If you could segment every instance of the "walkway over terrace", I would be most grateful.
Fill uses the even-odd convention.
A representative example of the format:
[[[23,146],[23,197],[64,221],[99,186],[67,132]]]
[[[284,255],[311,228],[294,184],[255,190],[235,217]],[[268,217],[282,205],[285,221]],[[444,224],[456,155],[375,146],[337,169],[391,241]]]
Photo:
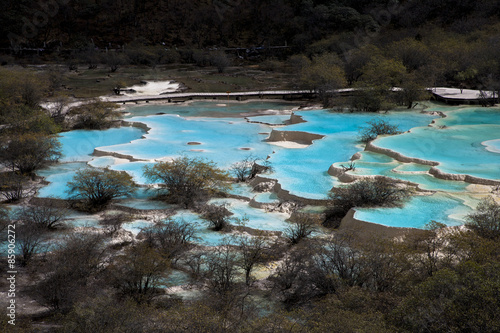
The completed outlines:
[[[182,101],[188,99],[232,99],[239,100],[251,98],[272,98],[289,100],[296,99],[308,99],[316,97],[317,93],[315,91],[307,90],[277,90],[275,91],[259,91],[237,92],[218,92],[214,93],[200,92],[192,92],[170,93],[160,95],[144,96],[146,95],[134,96],[118,95],[114,96],[100,97],[103,101],[119,103],[134,102],[145,102],[161,100],[168,100],[169,102]],[[336,91],[342,95],[350,95],[354,89],[340,89]]]
[[[309,90],[273,90],[271,91],[224,92],[183,92],[169,93],[158,95],[140,95],[136,96],[120,95],[101,97],[103,101],[118,103],[136,102],[144,102],[166,100],[169,102],[177,102],[192,99],[227,99],[240,100],[252,98],[272,98],[288,100],[299,99],[310,99],[317,96],[317,92]],[[426,88],[433,95],[436,100],[452,104],[492,104],[498,101],[498,94],[490,91],[439,87]],[[334,90],[341,96],[351,96],[356,89],[352,88]],[[394,88],[391,90],[397,91],[402,88]]]
[[[426,89],[431,92],[436,99],[436,100],[451,104],[489,104],[498,103],[498,94],[494,91],[486,91],[466,89],[451,88],[441,87],[435,87]]]

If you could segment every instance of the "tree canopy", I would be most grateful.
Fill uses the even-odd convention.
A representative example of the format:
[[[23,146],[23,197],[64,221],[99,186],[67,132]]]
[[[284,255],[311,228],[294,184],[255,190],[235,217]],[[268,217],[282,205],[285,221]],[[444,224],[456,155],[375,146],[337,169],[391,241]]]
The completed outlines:
[[[69,192],[74,199],[83,199],[88,209],[98,209],[103,207],[113,199],[119,197],[131,195],[135,190],[137,186],[130,175],[128,173],[106,169],[98,169],[88,168],[77,171],[72,181],[68,182]]]
[[[495,0],[465,1],[419,1],[413,0],[396,2],[388,0],[367,1],[328,1],[320,0],[300,1],[294,0],[270,1],[204,1],[200,0],[174,1],[147,1],[125,0],[119,2],[112,0],[61,1],[42,3],[34,5],[29,1],[6,0],[0,19],[5,23],[1,30],[0,46],[13,48],[28,44],[38,47],[60,46],[60,42],[83,48],[91,39],[99,46],[115,43],[129,43],[141,36],[150,44],[163,42],[169,46],[194,46],[200,48],[215,45],[232,47],[267,42],[273,45],[284,45],[286,41],[296,47],[304,48],[309,44],[323,39],[333,32],[339,33],[357,30],[373,34],[384,27],[414,29],[421,28],[430,23],[460,32],[486,26],[497,18],[500,12],[500,5]]]
[[[60,145],[54,134],[58,132],[59,128],[49,114],[42,109],[39,105],[45,92],[44,88],[46,82],[41,74],[24,69],[17,70],[2,68],[0,74],[0,164],[21,175],[30,175],[35,171],[57,161],[61,157]]]
[[[159,162],[152,166],[144,166],[144,176],[151,181],[160,183],[160,194],[164,196],[168,202],[184,205],[186,208],[192,206],[196,201],[205,199],[210,195],[228,188],[230,177],[228,173],[218,168],[214,162],[205,160],[198,158],[191,158],[184,156],[165,162]]]
[[[105,129],[110,127],[115,119],[119,117],[118,113],[114,112],[114,109],[118,107],[115,104],[103,102],[98,100],[93,100],[91,102],[72,108],[70,114],[75,117],[73,128],[80,129]]]
[[[150,247],[145,244],[139,244],[127,249],[126,254],[117,257],[110,269],[109,273],[113,284],[123,295],[133,298],[138,303],[149,302],[158,292],[156,289],[160,286],[162,277],[168,275],[169,264],[169,260],[164,258],[159,252]]]
[[[56,137],[33,133],[24,134],[12,136],[8,139],[0,144],[0,163],[13,171],[17,171],[22,174],[29,174],[36,170],[46,166],[57,161],[61,157],[60,144]]]
[[[357,180],[353,184],[342,186],[337,186],[332,189],[329,194],[329,207],[327,211],[325,224],[333,226],[338,225],[339,222],[351,208],[358,207],[394,207],[402,205],[404,201],[412,195],[413,189],[392,179],[380,176],[375,178]]]
[[[466,226],[473,230],[481,236],[485,238],[496,239],[500,238],[500,204],[498,203],[491,196],[482,200],[477,206],[475,211],[470,214],[466,217],[467,221]]]

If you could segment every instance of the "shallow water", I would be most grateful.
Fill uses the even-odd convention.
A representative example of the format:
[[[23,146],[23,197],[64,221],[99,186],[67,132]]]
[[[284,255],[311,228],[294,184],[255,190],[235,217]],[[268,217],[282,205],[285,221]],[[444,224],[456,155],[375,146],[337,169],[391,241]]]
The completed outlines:
[[[142,230],[153,226],[154,224],[155,223],[145,220],[134,220],[136,221],[129,222],[122,224],[122,228],[127,231],[130,231],[133,235],[137,236]]]
[[[98,168],[107,168],[116,165],[131,162],[127,159],[116,158],[111,156],[104,156],[102,157],[96,157],[87,163],[90,166]]]
[[[395,168],[395,171],[402,172],[427,172],[429,171],[431,167],[427,165],[425,165],[414,163],[405,163],[400,165]]]
[[[275,203],[279,202],[279,198],[278,197],[275,193],[271,192],[266,192],[264,193],[260,193],[256,195],[255,195],[253,199],[257,202],[262,203]]]
[[[68,183],[72,181],[77,171],[87,168],[88,164],[84,162],[75,162],[71,163],[66,163],[56,164],[36,172],[38,176],[44,177],[49,184],[39,189],[37,197],[48,198],[69,199],[71,196],[70,189]],[[135,198],[144,199],[154,196],[154,191],[145,191],[139,188],[135,193],[130,193]],[[137,172],[142,176],[142,171],[138,170]],[[114,169],[111,166],[110,169]]]
[[[171,270],[169,273],[167,278],[159,281],[167,288],[170,287],[179,286],[187,284],[190,280],[189,274],[186,273],[182,271],[176,270]]]
[[[253,192],[252,186],[244,182],[242,182],[238,183],[232,184],[231,188],[228,192],[231,194],[248,198],[252,198],[255,194],[255,192]]]
[[[136,198],[134,195],[134,198],[126,199],[121,200],[116,202],[116,204],[122,206],[136,209],[145,210],[161,210],[166,209],[175,208],[175,206],[156,200],[152,200],[151,197],[147,198]]]
[[[86,167],[86,162],[95,167],[105,167],[116,164],[125,163],[129,160],[106,157],[94,158],[92,155],[96,147],[103,145],[111,145],[129,142],[140,138],[144,134],[144,130],[134,127],[121,127],[119,128],[113,128],[101,131],[95,130],[78,130],[61,133],[59,137],[63,155],[58,164],[53,165],[43,170],[37,171],[38,175],[44,177],[50,184],[40,189],[37,196],[42,197],[51,197],[65,199],[69,198],[67,183],[72,180],[73,176],[77,171]]]
[[[309,147],[302,149],[288,149],[272,145],[263,141],[268,136],[260,134],[271,132],[267,125],[253,124],[232,118],[204,118],[188,119],[174,115],[164,115],[132,118],[131,121],[144,123],[151,129],[144,139],[136,140],[130,143],[103,147],[98,147],[100,151],[132,156],[137,159],[149,161],[182,155],[207,158],[216,162],[221,167],[226,168],[250,155],[262,158],[269,156],[275,171],[270,176],[278,179],[283,188],[296,195],[317,199],[324,199],[329,191],[337,182],[326,172],[333,161],[345,160],[360,150],[357,139],[357,131],[369,121],[376,118],[385,118],[399,123],[402,130],[429,123],[432,116],[407,112],[390,113],[381,115],[365,114],[344,114],[332,113],[325,110],[296,112],[308,122],[285,127],[281,130],[303,131],[325,135],[323,139],[317,140]],[[129,171],[139,183],[147,183],[142,176],[142,168],[147,162],[136,162],[127,164],[113,165],[112,169]]]
[[[144,123],[151,129],[144,139],[136,140],[131,143],[100,147],[100,151],[130,155],[139,160],[155,160],[182,155],[205,158],[214,161],[224,168],[228,168],[231,164],[242,160],[251,154],[260,157],[265,157],[272,152],[272,147],[263,141],[264,137],[258,133],[269,129],[264,125],[249,123],[242,119],[226,118],[200,118],[188,119],[173,115],[158,115],[160,116],[138,117],[132,118],[131,121]]]
[[[365,221],[393,227],[404,227],[423,228],[432,221],[443,223],[450,226],[463,224],[463,220],[457,218],[463,217],[470,212],[470,208],[464,206],[462,201],[456,198],[443,194],[435,194],[431,196],[417,196],[412,198],[401,208],[356,208],[355,218]]]
[[[288,219],[288,214],[273,212],[267,212],[264,210],[250,207],[246,202],[235,199],[215,199],[210,201],[210,203],[217,204],[227,204],[226,208],[235,215],[230,216],[233,220],[232,224],[240,224],[255,229],[271,231],[284,231],[290,224],[284,220]]]
[[[38,197],[49,197],[63,199],[68,199],[70,196],[69,192],[68,194],[69,188],[67,185],[68,182],[72,181],[74,176],[77,171],[86,167],[86,163],[82,162],[76,162],[72,163],[68,163],[56,164],[45,169],[41,170],[37,172],[38,175],[44,177],[46,181],[50,182],[49,184],[41,188],[37,194]]]
[[[287,115],[277,115],[257,116],[249,117],[246,119],[250,122],[259,122],[271,125],[283,125],[290,119],[290,115],[289,114]]]
[[[453,192],[464,192],[469,184],[461,181],[451,181],[439,179],[434,177],[428,173],[430,166],[413,163],[403,163],[390,158],[388,160],[384,159],[383,162],[377,162],[371,157],[365,159],[365,155],[372,156],[377,154],[370,152],[363,152],[361,159],[354,161],[355,170],[346,172],[349,174],[361,176],[367,176],[380,175],[404,181],[408,181],[417,184],[421,190]],[[338,162],[333,165],[340,168],[343,165],[347,166],[349,162]],[[371,162],[366,162],[368,160]]]
[[[436,119],[436,126],[440,126],[444,125],[447,126],[470,125],[500,125],[500,109],[492,108],[469,108],[471,107],[457,108],[451,111],[449,106],[447,109],[443,110],[446,115],[445,118]]]
[[[500,179],[500,112],[494,109],[462,108],[434,106],[433,110],[445,112],[449,117],[436,120],[432,127],[426,126],[437,116],[413,112],[391,112],[384,114],[362,113],[332,113],[325,110],[295,111],[307,122],[273,128],[280,131],[302,131],[326,136],[301,149],[292,149],[264,142],[273,127],[263,124],[250,123],[236,116],[256,115],[248,120],[271,124],[282,123],[285,119],[279,112],[290,113],[294,104],[268,102],[246,103],[226,103],[220,100],[215,102],[197,102],[186,105],[171,104],[130,107],[131,121],[144,123],[150,129],[148,133],[132,126],[104,131],[74,131],[61,134],[60,140],[63,146],[64,161],[79,161],[75,163],[63,163],[38,172],[51,183],[40,190],[38,196],[66,198],[66,183],[71,180],[75,171],[88,165],[128,171],[139,184],[149,184],[143,176],[143,166],[182,155],[207,158],[225,169],[251,155],[258,158],[267,158],[275,170],[266,177],[277,178],[282,188],[296,195],[314,199],[324,199],[332,187],[342,184],[326,172],[332,163],[346,165],[354,154],[363,150],[358,140],[358,130],[371,120],[381,118],[398,125],[400,130],[412,132],[395,136],[379,138],[374,142],[378,146],[393,149],[405,155],[439,162],[441,170],[452,173],[465,173],[489,179]],[[416,183],[423,189],[441,192],[431,196],[413,198],[403,209],[359,209],[356,218],[386,225],[403,227],[408,226],[421,228],[432,219],[452,225],[464,223],[459,219],[468,208],[463,201],[445,193],[465,193],[468,183],[439,180],[428,174],[429,166],[412,163],[401,163],[387,156],[371,152],[363,152],[360,159],[355,161],[357,170],[351,173],[362,175],[383,175]],[[285,214],[268,213],[248,206],[247,202],[233,199],[224,199],[228,204],[236,219],[245,220],[248,227],[265,230],[282,231],[288,226]],[[220,244],[227,235],[209,230],[206,222],[194,213],[183,211],[175,216],[195,223],[200,244],[212,246]],[[165,209],[171,206],[148,200],[155,192],[138,191],[133,198],[119,202],[124,206],[141,209]],[[275,194],[258,194],[245,184],[235,184],[231,192],[264,203],[277,203]],[[139,220],[124,226],[135,233],[151,222]],[[108,156],[91,157],[94,148],[123,158]],[[225,118],[207,118],[212,115],[225,115]],[[125,156],[131,156],[139,161],[132,162]],[[148,116],[157,113],[165,114]]]
[[[492,140],[486,141],[482,143],[486,148],[489,151],[496,153],[500,153],[500,139],[495,139],[497,140]]]
[[[155,162],[151,161],[149,162],[132,162],[110,166],[109,168],[112,170],[121,171],[125,171],[131,175],[136,183],[141,184],[150,184],[150,181],[144,177],[143,173],[145,165],[151,166]]]
[[[224,232],[220,232],[209,229],[209,223],[201,218],[199,215],[190,211],[183,210],[176,213],[172,218],[174,220],[187,222],[192,224],[196,230],[195,234],[196,238],[195,243],[206,246],[216,246],[224,243],[235,244],[234,239],[232,242],[230,237],[233,233]]]
[[[316,199],[324,199],[331,188],[339,183],[332,177],[327,172],[331,164],[337,161],[348,161],[353,154],[363,149],[359,146],[358,135],[359,127],[364,127],[368,121],[378,118],[385,119],[394,124],[399,124],[400,130],[407,130],[416,126],[421,126],[430,122],[433,117],[428,115],[410,112],[396,112],[379,115],[370,113],[350,113],[342,114],[329,112],[325,110],[298,112],[307,122],[289,126],[282,130],[303,131],[322,135],[326,135],[323,139],[317,140],[309,147],[302,149],[281,149],[271,156],[270,161],[275,170],[271,176],[278,179],[283,188],[296,195]],[[373,159],[387,160],[386,156],[375,157],[371,155]]]
[[[91,155],[96,147],[111,145],[128,142],[141,138],[145,131],[135,127],[121,127],[119,128],[113,128],[101,131],[97,130],[77,130],[61,133],[59,139],[62,146],[62,152],[63,156],[60,162],[87,161],[91,159]]]
[[[126,111],[131,113],[125,118],[153,115],[160,113],[179,115],[185,117],[201,117],[224,116],[228,117],[235,116],[262,115],[279,113],[297,108],[299,104],[295,103],[277,102],[264,101],[240,102],[219,100],[217,101],[198,101],[185,104],[181,103],[177,104],[173,103],[157,105],[145,105],[128,107]]]
[[[489,179],[500,179],[500,153],[488,151],[482,142],[500,138],[500,125],[469,125],[465,124],[452,126],[441,129],[433,127],[425,127],[415,128],[411,132],[396,136],[377,139],[374,143],[377,147],[387,148],[399,152],[405,156],[438,162],[438,168],[446,173],[463,174]]]
[[[90,216],[87,214],[81,213],[74,211],[73,211],[67,216],[67,220],[64,223],[66,226],[75,228],[80,227],[94,227],[98,228],[101,227],[99,218],[95,216]]]

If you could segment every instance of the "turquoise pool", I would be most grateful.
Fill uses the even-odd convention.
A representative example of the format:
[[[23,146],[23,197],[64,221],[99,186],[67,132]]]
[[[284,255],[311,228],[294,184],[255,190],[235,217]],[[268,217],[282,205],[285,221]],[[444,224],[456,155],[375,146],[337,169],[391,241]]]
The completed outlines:
[[[313,199],[324,199],[332,187],[342,183],[327,173],[330,165],[346,164],[353,155],[365,149],[358,140],[358,132],[368,121],[379,118],[398,125],[401,131],[411,131],[400,135],[380,138],[374,142],[376,146],[391,149],[404,155],[438,162],[441,170],[449,173],[466,174],[489,179],[500,179],[500,111],[492,108],[459,108],[439,106],[433,109],[446,113],[446,118],[414,111],[389,112],[384,114],[362,113],[333,113],[327,110],[293,111],[304,119],[304,123],[277,127],[266,124],[283,124],[287,117],[279,113],[291,113],[296,104],[269,102],[228,103],[220,101],[186,104],[135,106],[128,109],[131,115],[126,120],[144,124],[151,129],[147,132],[135,127],[125,127],[101,131],[73,131],[61,134],[60,141],[63,147],[63,162],[39,172],[50,184],[40,189],[38,196],[66,198],[67,182],[71,180],[75,171],[87,166],[125,171],[130,173],[139,184],[148,184],[142,174],[143,166],[183,155],[213,160],[220,167],[227,168],[249,156],[268,159],[275,171],[265,176],[277,179],[282,188],[295,195]],[[420,228],[432,219],[451,225],[464,223],[460,217],[470,208],[451,194],[466,192],[467,183],[437,179],[428,174],[429,166],[412,163],[401,163],[385,155],[371,152],[362,152],[361,158],[355,161],[357,169],[352,173],[360,176],[381,175],[417,183],[422,189],[439,192],[431,196],[417,196],[400,209],[359,209],[355,217],[371,222],[392,226]],[[248,206],[246,201],[226,199],[236,217],[247,220],[248,226],[256,229],[282,231],[287,225],[286,214],[273,214]],[[266,141],[271,130],[307,132],[325,136],[309,145],[296,146],[278,145]],[[197,215],[189,212],[183,212],[177,217],[197,221],[199,236],[207,246],[222,241],[223,234],[210,232]],[[125,206],[142,209],[161,209],[166,206],[147,200],[153,193],[140,191],[134,197],[122,202]],[[257,194],[248,186],[239,184],[233,187],[232,193],[264,203],[277,203],[276,194]],[[127,227],[136,233],[145,221],[138,221]],[[92,156],[96,148],[103,156]],[[254,116],[248,119],[261,123],[250,123],[243,117]],[[433,118],[436,122],[429,127]]]

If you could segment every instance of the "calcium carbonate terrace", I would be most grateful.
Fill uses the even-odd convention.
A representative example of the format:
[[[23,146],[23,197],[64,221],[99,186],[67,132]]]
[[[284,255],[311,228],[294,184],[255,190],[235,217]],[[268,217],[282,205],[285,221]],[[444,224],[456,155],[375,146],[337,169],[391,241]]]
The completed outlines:
[[[405,156],[429,161],[436,162],[435,169],[445,174],[454,175],[463,175],[495,181],[500,179],[500,154],[487,148],[488,144],[499,139],[500,131],[500,115],[498,109],[474,108],[464,108],[464,109],[445,112],[451,116],[439,120],[431,127],[422,127],[413,129],[410,133],[406,133],[395,137],[380,138],[373,143],[374,146],[395,151]]]
[[[403,208],[385,209],[358,209],[354,218],[388,226],[421,228],[432,219],[450,225],[463,224],[463,218],[485,193],[472,193],[469,182],[435,178],[430,169],[437,169],[444,173],[469,174],[477,178],[500,181],[498,143],[500,139],[500,111],[493,108],[452,108],[433,105],[426,114],[416,111],[395,111],[382,114],[364,113],[333,113],[327,110],[297,110],[297,105],[273,102],[219,102],[194,102],[186,104],[158,104],[127,107],[127,126],[105,131],[74,131],[62,134],[60,139],[64,151],[63,163],[39,172],[51,183],[40,190],[39,196],[67,198],[66,185],[75,170],[87,164],[93,167],[105,167],[129,172],[139,184],[148,184],[142,175],[142,168],[146,165],[182,155],[207,158],[226,168],[252,154],[269,160],[274,169],[273,173],[264,176],[278,181],[280,192],[266,195],[253,192],[250,186],[237,186],[232,190],[239,195],[263,204],[277,204],[279,196],[319,200],[326,199],[329,189],[343,184],[343,177],[337,177],[333,171],[355,157],[356,170],[347,172],[347,176],[358,177],[381,175],[416,184],[426,195],[412,198]],[[431,165],[401,161],[390,154],[365,151],[358,139],[358,129],[374,118],[381,118],[398,125],[406,134],[376,139],[372,145],[412,158],[428,160]],[[244,219],[250,228],[280,231],[286,227],[286,215],[274,215],[248,205],[248,201],[231,199],[228,207],[239,218]],[[158,207],[147,202],[152,193],[142,192],[122,204],[139,209],[150,209]],[[202,228],[198,232],[212,245],[221,238]],[[291,114],[302,117],[304,122],[284,126]],[[182,218],[200,222],[199,215],[185,213]],[[133,229],[146,223],[139,221],[129,227]]]

